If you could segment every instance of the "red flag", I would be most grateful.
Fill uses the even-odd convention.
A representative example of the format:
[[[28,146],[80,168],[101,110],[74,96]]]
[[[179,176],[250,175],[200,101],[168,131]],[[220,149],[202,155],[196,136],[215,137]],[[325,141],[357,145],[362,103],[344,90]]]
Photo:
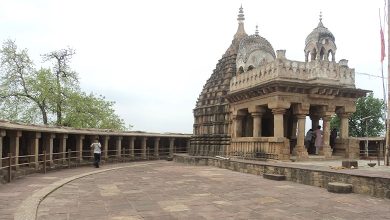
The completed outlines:
[[[385,55],[386,57],[385,51],[385,47],[384,34],[382,28],[382,26],[380,30],[381,44],[381,62],[383,62]]]

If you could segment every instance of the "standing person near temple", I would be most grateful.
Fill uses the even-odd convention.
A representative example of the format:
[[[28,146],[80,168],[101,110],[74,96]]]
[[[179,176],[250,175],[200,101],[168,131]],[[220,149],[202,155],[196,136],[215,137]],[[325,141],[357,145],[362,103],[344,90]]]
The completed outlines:
[[[306,134],[304,141],[305,141],[305,146],[308,151],[309,154],[312,154],[312,145],[314,138],[315,138],[313,129],[309,129]]]
[[[333,129],[332,130],[330,134],[330,142],[329,142],[331,147],[334,153],[336,141],[337,136],[337,132],[338,132],[336,128],[335,128]]]
[[[95,139],[94,143],[92,143],[90,147],[93,148],[94,156],[94,166],[97,168],[99,168],[99,165],[101,157],[101,145],[98,139]]]
[[[323,131],[321,130],[321,126],[319,125],[318,124],[317,128],[314,133],[315,133],[316,138],[315,139],[315,154],[318,155],[320,150],[320,148],[323,144]]]

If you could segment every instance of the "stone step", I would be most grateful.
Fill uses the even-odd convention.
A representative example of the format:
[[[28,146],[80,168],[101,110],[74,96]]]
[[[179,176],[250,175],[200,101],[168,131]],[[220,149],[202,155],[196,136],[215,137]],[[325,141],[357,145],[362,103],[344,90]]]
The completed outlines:
[[[358,168],[358,161],[354,160],[344,160],[346,161],[342,161],[342,167],[349,168],[356,168],[354,169]]]
[[[327,189],[329,192],[338,193],[352,193],[352,184],[349,184],[337,182],[329,182],[328,185]]]
[[[268,174],[264,173],[263,176],[263,178],[273,180],[279,181],[283,181],[286,180],[286,176],[285,175],[275,174]]]

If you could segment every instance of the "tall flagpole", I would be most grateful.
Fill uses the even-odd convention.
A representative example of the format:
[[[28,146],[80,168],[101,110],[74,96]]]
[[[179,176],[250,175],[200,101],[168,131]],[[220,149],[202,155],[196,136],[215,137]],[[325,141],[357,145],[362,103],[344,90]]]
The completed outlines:
[[[384,103],[386,107],[386,112],[387,110],[387,100],[386,93],[385,80],[383,68],[383,58],[382,49],[385,50],[384,46],[381,45],[381,69],[382,78],[383,96]],[[381,32],[381,43],[385,44],[384,39],[382,39],[382,37],[384,38],[384,34],[386,21],[386,13],[384,10],[384,14],[383,21],[384,21],[383,32]],[[379,9],[379,18],[381,31],[382,31],[382,26],[380,8]],[[385,11],[385,8],[384,9]]]
[[[388,166],[389,166],[389,151],[390,145],[389,147],[390,128],[390,119],[389,121],[390,115],[390,109],[389,105],[390,101],[390,92],[389,94],[390,88],[390,75],[389,77],[390,69],[390,54],[389,56],[390,50],[390,25],[388,20],[387,18],[388,37],[387,48],[388,48],[387,52],[388,62],[388,75],[387,96],[388,100],[387,103],[387,107],[386,128],[386,141],[385,160],[385,165]],[[384,13],[388,15],[389,15],[390,7],[390,0],[387,0],[387,13]]]

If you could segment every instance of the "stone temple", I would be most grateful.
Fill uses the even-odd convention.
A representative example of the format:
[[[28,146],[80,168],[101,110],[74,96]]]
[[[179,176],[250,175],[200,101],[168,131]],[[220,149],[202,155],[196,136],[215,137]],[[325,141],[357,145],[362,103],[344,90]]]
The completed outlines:
[[[357,98],[365,96],[368,91],[355,88],[355,74],[354,69],[348,67],[348,60],[342,59],[336,63],[336,53],[337,49],[334,35],[324,26],[321,15],[318,24],[305,39],[303,61],[297,61],[286,59],[286,50],[279,50],[275,52],[270,42],[259,34],[257,29],[254,35],[249,35],[245,32],[243,7],[240,7],[238,17],[238,27],[231,44],[217,64],[215,69],[205,84],[194,109],[194,123],[189,154],[206,156],[227,155],[233,155],[237,153],[249,153],[271,155],[274,159],[285,160],[294,155],[300,158],[308,158],[308,153],[304,145],[305,128],[306,120],[311,120],[312,128],[317,127],[322,119],[323,129],[323,144],[320,154],[327,158],[331,157],[333,152],[329,144],[330,130],[330,118],[337,113],[340,119],[340,134],[336,142],[335,152],[339,155],[351,158],[357,157],[359,152],[358,142],[348,136],[348,118],[356,110],[355,103]]]

